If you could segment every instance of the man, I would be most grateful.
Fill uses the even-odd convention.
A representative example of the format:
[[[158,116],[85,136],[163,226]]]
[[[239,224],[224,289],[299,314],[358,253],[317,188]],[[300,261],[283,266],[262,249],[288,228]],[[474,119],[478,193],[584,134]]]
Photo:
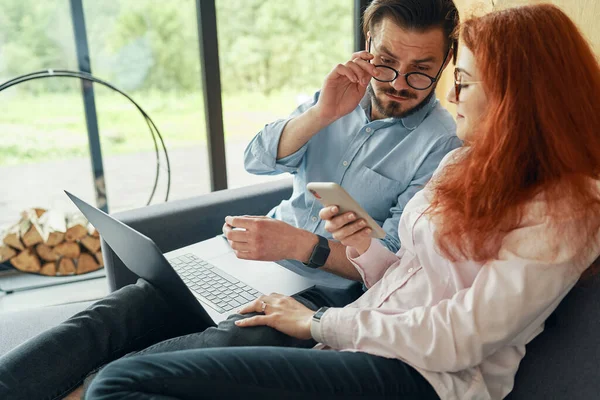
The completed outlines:
[[[382,243],[395,252],[401,246],[396,229],[404,205],[427,181],[445,154],[460,145],[451,116],[439,105],[434,93],[437,80],[456,48],[451,35],[458,22],[458,14],[452,0],[374,0],[364,13],[364,27],[369,51],[355,53],[350,61],[333,69],[312,101],[299,107],[290,118],[267,125],[251,142],[246,152],[246,168],[253,173],[273,174],[288,172],[294,174],[293,196],[273,209],[268,217],[227,217],[223,230],[239,258],[267,260],[294,259],[287,266],[304,274],[311,274],[331,288],[314,288],[294,297],[311,309],[327,306],[341,307],[355,300],[362,292],[360,285],[349,287],[321,270],[356,281],[363,280],[345,257],[345,249],[338,243],[317,238],[326,232],[318,217],[320,205],[304,188],[309,181],[332,181],[341,184],[388,233]],[[237,328],[233,321],[253,315],[234,316],[213,329],[194,319],[145,281],[122,288],[64,323],[43,333],[0,359],[0,399],[23,399],[65,395],[78,385],[88,373],[132,351],[161,352],[204,347],[251,345],[312,346],[313,340],[296,340],[268,327]]]
[[[224,231],[239,258],[276,261],[284,259],[294,259],[337,275],[360,281],[360,277],[345,255],[345,247],[334,241],[324,242],[331,249],[327,258],[323,266],[313,263],[310,256],[322,249],[318,236],[330,237],[318,215],[322,205],[305,189],[307,183],[313,181],[334,181],[346,189],[387,232],[382,244],[395,252],[401,247],[397,232],[399,220],[406,202],[423,187],[445,154],[461,144],[456,137],[454,121],[435,99],[435,87],[443,69],[448,64],[456,46],[450,36],[458,20],[458,15],[451,1],[427,1],[420,5],[413,1],[390,0],[373,2],[364,14],[364,28],[370,53],[358,52],[345,64],[336,66],[327,77],[321,91],[309,102],[301,106],[287,119],[271,123],[255,136],[245,152],[245,165],[248,172],[271,175],[287,172],[294,174],[293,194],[264,217],[234,217],[225,219]],[[289,268],[306,275],[311,273],[295,264],[286,263]],[[335,278],[321,275],[324,283],[335,284]],[[415,7],[421,9],[421,19],[412,18]],[[247,229],[233,231],[233,226]]]

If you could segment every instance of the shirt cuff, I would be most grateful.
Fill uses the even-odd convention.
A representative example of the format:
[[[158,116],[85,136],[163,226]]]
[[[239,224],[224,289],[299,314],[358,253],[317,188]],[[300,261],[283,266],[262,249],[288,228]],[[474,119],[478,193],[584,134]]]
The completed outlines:
[[[357,313],[361,310],[355,308],[329,308],[322,316],[319,322],[311,321],[311,334],[314,340],[329,346],[335,349],[340,350],[350,348],[354,348],[354,331],[357,325],[355,322]]]
[[[251,145],[251,150],[250,148],[251,153],[258,162],[266,167],[270,169],[275,169],[275,157],[271,156],[268,152],[261,144],[259,141],[254,141]]]
[[[295,152],[291,154],[276,161],[277,169],[286,172],[292,173],[296,172],[301,162],[306,150],[308,146],[308,142]]]
[[[274,122],[266,126],[253,141],[250,149],[251,153],[257,162],[272,171],[287,172],[292,173],[296,172],[303,155],[306,144],[300,149],[293,153],[277,161],[277,155],[279,143],[284,129],[287,124],[293,117]]]
[[[371,238],[371,243],[367,251],[360,256],[354,248],[348,247],[346,249],[346,254],[348,259],[355,267],[361,276],[366,286],[370,287],[377,282],[388,267],[398,261],[398,256],[392,252],[382,244],[380,240]]]

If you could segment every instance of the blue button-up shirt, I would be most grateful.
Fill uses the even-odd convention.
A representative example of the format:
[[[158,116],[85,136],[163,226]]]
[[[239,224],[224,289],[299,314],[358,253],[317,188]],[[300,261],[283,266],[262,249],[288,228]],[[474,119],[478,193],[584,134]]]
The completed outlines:
[[[403,119],[390,118],[370,121],[370,100],[368,96],[351,112],[320,131],[294,153],[277,161],[278,144],[283,130],[289,120],[303,113],[318,101],[318,91],[312,100],[300,106],[286,119],[276,121],[265,126],[250,143],[245,152],[245,168],[249,173],[271,175],[288,172],[294,175],[292,196],[271,210],[269,215],[297,227],[331,238],[330,234],[324,229],[324,223],[318,216],[322,206],[316,198],[305,189],[308,182],[337,182],[352,196],[387,233],[382,242],[391,252],[399,251],[398,224],[405,205],[427,182],[445,154],[463,144],[455,135],[456,126],[453,119],[434,96],[424,108]]]

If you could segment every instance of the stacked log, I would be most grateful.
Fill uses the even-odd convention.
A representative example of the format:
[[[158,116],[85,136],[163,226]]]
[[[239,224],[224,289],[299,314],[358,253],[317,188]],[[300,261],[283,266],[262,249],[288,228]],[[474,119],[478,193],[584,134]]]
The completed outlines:
[[[22,212],[20,221],[7,229],[4,235],[0,235],[0,263],[9,261],[17,270],[51,276],[58,276],[82,274],[100,269],[104,265],[100,248],[100,235],[81,213],[65,214],[60,212],[34,208]]]

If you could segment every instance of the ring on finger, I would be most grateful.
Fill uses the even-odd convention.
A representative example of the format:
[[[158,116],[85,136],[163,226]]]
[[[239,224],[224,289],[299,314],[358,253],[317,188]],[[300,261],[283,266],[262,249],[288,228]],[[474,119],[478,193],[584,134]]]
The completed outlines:
[[[263,312],[264,313],[266,309],[267,305],[267,303],[263,301],[261,301],[261,312]]]

